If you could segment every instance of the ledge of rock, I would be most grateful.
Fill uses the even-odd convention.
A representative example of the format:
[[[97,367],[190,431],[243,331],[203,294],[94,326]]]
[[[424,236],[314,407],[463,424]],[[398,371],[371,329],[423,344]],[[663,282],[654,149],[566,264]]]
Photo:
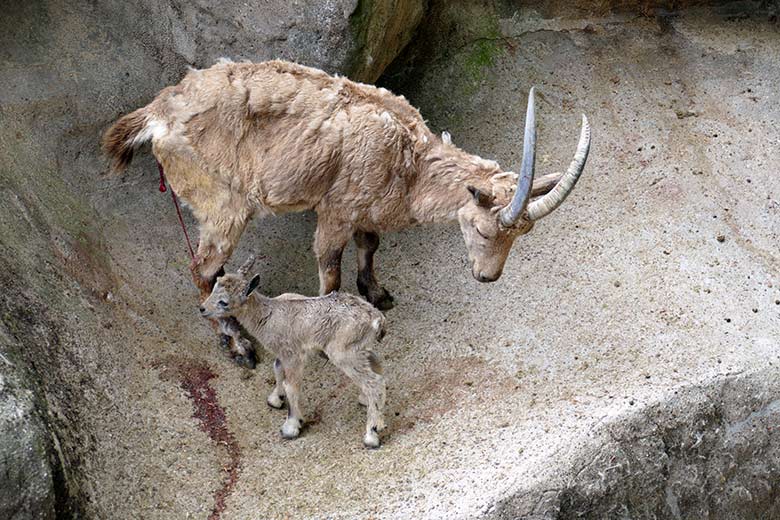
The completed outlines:
[[[777,94],[780,72],[776,17],[761,3],[743,2],[677,11],[633,9],[565,9],[562,3],[338,1],[182,3],[100,1],[88,4],[56,1],[14,3],[0,18],[0,449],[0,518],[174,518],[625,518],[777,517],[780,492],[778,437],[780,295],[778,155],[766,144],[780,142]],[[381,450],[366,452],[359,439],[365,416],[355,392],[329,364],[313,363],[306,382],[308,428],[299,440],[284,443],[277,434],[284,416],[263,404],[274,383],[269,358],[262,356],[255,372],[236,367],[220,350],[211,328],[198,317],[184,240],[169,198],[158,193],[155,164],[141,152],[123,178],[107,178],[97,145],[102,130],[121,113],[147,102],[159,89],[180,79],[187,66],[206,67],[223,55],[239,59],[291,58],[365,81],[373,81],[414,34],[414,39],[379,81],[411,99],[436,130],[449,130],[456,144],[515,170],[519,162],[525,95],[537,85],[537,172],[561,171],[574,153],[580,113],[589,114],[594,144],[585,174],[565,205],[516,242],[500,281],[482,285],[471,279],[458,226],[416,229],[384,238],[378,256],[380,276],[396,298],[382,349],[388,383],[388,427]],[[310,249],[315,222],[309,213],[256,221],[246,233],[230,267],[252,250],[266,255],[257,265],[264,293],[317,293],[317,273]],[[345,252],[345,290],[355,292],[354,251]]]
[[[143,421],[149,410],[134,407],[139,394],[149,396],[147,377],[138,371],[165,336],[175,342],[182,323],[153,324],[147,312],[163,303],[191,308],[191,293],[177,303],[164,294],[182,282],[173,283],[151,304],[152,295],[136,284],[135,276],[159,278],[161,271],[138,272],[115,262],[124,252],[141,261],[145,255],[151,267],[168,254],[143,237],[114,253],[108,222],[120,223],[123,230],[147,228],[168,212],[164,206],[135,223],[121,216],[126,210],[112,203],[117,187],[99,176],[106,168],[97,146],[102,130],[119,115],[151,99],[161,87],[177,82],[189,66],[207,67],[221,57],[259,60],[282,57],[368,81],[375,79],[407,41],[422,15],[422,1],[319,1],[211,2],[101,1],[87,4],[54,0],[4,5],[0,26],[0,262],[2,277],[0,344],[0,458],[0,518],[51,518],[55,516],[121,517],[124,497],[112,505],[104,484],[115,490],[131,479],[134,494],[154,509],[156,479],[134,470],[121,453],[137,461],[152,445]],[[144,205],[160,203],[154,192],[143,191]],[[198,509],[191,505],[177,504],[182,515]],[[170,271],[179,273],[178,248]]]

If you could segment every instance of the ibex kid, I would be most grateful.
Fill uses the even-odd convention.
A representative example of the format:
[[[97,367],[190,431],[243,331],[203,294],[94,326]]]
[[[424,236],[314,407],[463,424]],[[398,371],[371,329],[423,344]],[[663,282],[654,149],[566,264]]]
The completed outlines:
[[[300,390],[307,358],[313,353],[323,353],[358,386],[367,407],[367,423],[363,442],[366,447],[377,448],[381,444],[377,433],[384,428],[383,410],[385,401],[385,383],[380,362],[372,349],[384,334],[385,319],[381,312],[360,298],[346,293],[333,292],[326,296],[308,297],[295,294],[284,294],[272,299],[258,293],[259,275],[246,279],[254,260],[253,256],[234,274],[227,274],[218,278],[209,297],[200,306],[201,315],[207,318],[220,318],[235,317],[245,330],[276,356],[274,367],[276,386],[267,399],[268,405],[281,409],[285,396],[288,403],[288,416],[281,429],[282,436],[288,439],[297,438],[304,422],[300,404]]]

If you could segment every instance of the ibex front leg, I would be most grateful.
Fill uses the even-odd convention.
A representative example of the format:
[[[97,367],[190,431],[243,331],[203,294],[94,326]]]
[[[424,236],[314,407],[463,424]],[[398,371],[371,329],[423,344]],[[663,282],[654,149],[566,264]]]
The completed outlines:
[[[281,360],[278,358],[274,361],[273,368],[276,383],[274,389],[268,397],[267,400],[268,405],[276,409],[281,409],[284,405],[285,394],[284,387],[284,369],[282,365]]]
[[[376,279],[374,269],[374,255],[379,246],[380,240],[378,234],[370,232],[358,231],[354,233],[354,238],[357,248],[357,259],[358,267],[357,286],[360,293],[363,296],[373,305],[380,310],[390,310],[394,305],[394,301],[392,296],[380,285]]]

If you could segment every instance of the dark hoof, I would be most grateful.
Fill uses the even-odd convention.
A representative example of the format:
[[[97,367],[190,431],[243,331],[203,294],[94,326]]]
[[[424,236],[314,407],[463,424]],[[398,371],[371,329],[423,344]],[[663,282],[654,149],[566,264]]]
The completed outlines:
[[[394,298],[383,288],[381,295],[377,298],[370,298],[369,301],[378,309],[382,311],[386,311],[392,309],[394,306]]]
[[[386,289],[382,288],[378,292],[374,293],[369,290],[370,286],[359,278],[357,281],[357,286],[360,294],[368,301],[378,309],[384,311],[388,310],[394,307],[394,299]]]
[[[225,334],[220,334],[220,347],[224,350],[226,351],[230,351],[231,345],[231,337]]]
[[[256,358],[254,352],[249,351],[244,355],[238,355],[233,358],[234,362],[240,366],[249,369],[255,369],[256,365]]]

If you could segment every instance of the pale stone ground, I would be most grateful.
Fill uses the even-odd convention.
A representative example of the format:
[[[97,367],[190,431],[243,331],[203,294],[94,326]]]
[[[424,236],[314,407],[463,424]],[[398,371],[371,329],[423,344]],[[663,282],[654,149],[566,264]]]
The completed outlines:
[[[124,375],[137,430],[116,431],[116,462],[94,491],[99,505],[115,504],[121,517],[202,518],[210,511],[226,457],[197,427],[190,402],[175,382],[162,380],[149,363],[172,355],[207,361],[218,377],[212,380],[242,452],[240,480],[228,500],[223,518],[458,518],[590,515],[594,517],[740,517],[739,511],[778,515],[778,434],[780,354],[779,165],[780,136],[777,85],[780,78],[780,32],[764,18],[731,19],[693,11],[662,26],[650,19],[610,18],[568,22],[534,20],[529,33],[523,20],[502,19],[501,29],[514,46],[499,56],[472,97],[457,101],[460,116],[449,130],[459,146],[517,167],[525,97],[530,85],[538,86],[538,170],[541,175],[564,168],[574,153],[581,111],[590,116],[594,143],[585,176],[564,206],[516,244],[501,280],[482,286],[470,277],[457,224],[385,237],[378,255],[380,274],[397,301],[382,348],[389,388],[387,429],[382,449],[368,453],[360,443],[364,411],[338,371],[315,360],[307,380],[307,412],[319,419],[298,441],[284,442],[277,433],[284,416],[263,402],[271,387],[270,358],[263,357],[255,373],[233,366],[217,349],[209,328],[197,318],[181,235],[168,197],[157,194],[154,166],[148,157],[138,161],[123,180],[103,180],[93,204],[106,216],[110,255],[131,280],[113,296],[134,314],[138,331]],[[314,215],[293,215],[253,224],[232,263],[233,267],[251,250],[270,257],[259,265],[265,293],[316,293],[316,272],[310,248]],[[458,72],[443,66],[424,73],[411,97],[425,110]],[[345,256],[345,289],[355,292],[352,250]]]

